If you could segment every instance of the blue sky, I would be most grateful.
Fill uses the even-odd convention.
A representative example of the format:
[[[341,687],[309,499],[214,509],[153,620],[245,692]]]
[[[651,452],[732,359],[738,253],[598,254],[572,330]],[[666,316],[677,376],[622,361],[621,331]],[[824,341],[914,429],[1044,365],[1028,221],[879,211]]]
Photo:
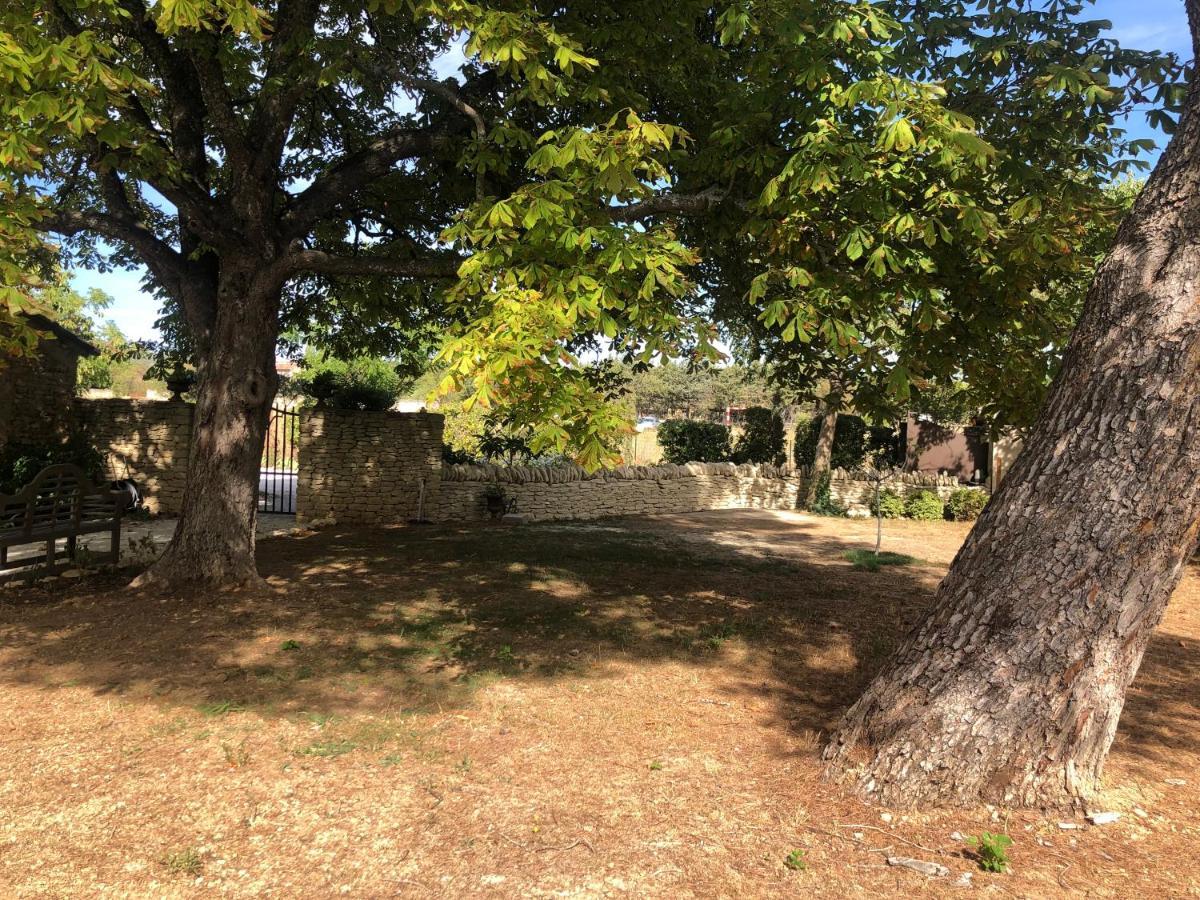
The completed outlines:
[[[1184,59],[1191,57],[1190,37],[1183,0],[1098,0],[1087,14],[1089,18],[1107,19],[1112,22],[1112,33],[1122,45],[1139,49],[1152,49],[1177,52]],[[150,339],[159,337],[152,325],[159,314],[156,302],[141,290],[142,271],[119,271],[103,274],[86,270],[76,270],[72,275],[74,286],[81,292],[96,286],[116,298],[107,315],[131,338]],[[1153,137],[1161,147],[1166,144],[1163,135],[1149,128],[1141,114],[1132,117],[1127,126],[1133,137]],[[450,71],[438,72],[445,77]]]

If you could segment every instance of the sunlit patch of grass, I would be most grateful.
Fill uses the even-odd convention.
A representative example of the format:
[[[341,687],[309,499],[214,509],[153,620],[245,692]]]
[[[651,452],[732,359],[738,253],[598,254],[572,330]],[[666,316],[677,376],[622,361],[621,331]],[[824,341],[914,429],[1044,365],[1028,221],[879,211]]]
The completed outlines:
[[[334,758],[351,752],[357,748],[359,744],[347,739],[334,739],[336,740],[320,741],[295,750],[296,754],[302,756],[309,756],[325,758]]]
[[[905,566],[919,563],[918,559],[908,555],[885,551],[877,554],[870,550],[856,549],[844,552],[843,557],[852,563],[854,569],[874,572],[885,566]]]
[[[201,704],[197,707],[200,712],[206,716],[215,717],[223,716],[232,713],[240,712],[245,710],[244,706],[232,700],[222,700]]]
[[[183,850],[167,854],[162,861],[163,865],[171,871],[179,874],[196,875],[201,871],[203,863],[197,849],[189,847]]]

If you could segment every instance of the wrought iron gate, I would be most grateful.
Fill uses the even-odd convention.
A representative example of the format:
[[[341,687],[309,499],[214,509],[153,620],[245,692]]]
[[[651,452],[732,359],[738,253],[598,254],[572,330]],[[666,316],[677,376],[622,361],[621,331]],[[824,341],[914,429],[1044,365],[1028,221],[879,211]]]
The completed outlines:
[[[270,414],[260,467],[259,486],[259,511],[268,513],[294,514],[296,510],[296,487],[298,468],[298,443],[299,411],[273,406]]]

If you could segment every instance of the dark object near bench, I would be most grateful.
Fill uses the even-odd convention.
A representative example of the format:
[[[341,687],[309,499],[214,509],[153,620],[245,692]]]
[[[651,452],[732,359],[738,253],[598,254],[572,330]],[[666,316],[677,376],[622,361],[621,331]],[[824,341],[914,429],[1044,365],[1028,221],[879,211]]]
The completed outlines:
[[[31,483],[13,495],[0,494],[0,571],[43,563],[37,574],[49,574],[55,570],[55,562],[62,555],[57,548],[58,539],[67,539],[65,555],[72,561],[76,559],[79,535],[110,532],[110,550],[101,559],[115,563],[119,561],[121,516],[129,500],[129,494],[92,485],[80,468],[71,464],[52,465],[41,471]],[[45,541],[44,558],[26,558],[9,562],[8,548]]]

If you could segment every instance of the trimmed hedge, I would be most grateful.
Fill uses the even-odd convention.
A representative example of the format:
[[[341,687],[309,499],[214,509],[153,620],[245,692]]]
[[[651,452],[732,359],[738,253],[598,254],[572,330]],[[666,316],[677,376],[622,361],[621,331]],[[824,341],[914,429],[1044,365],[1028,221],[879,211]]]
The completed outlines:
[[[666,461],[675,464],[684,464],[690,462],[726,462],[730,456],[729,428],[721,424],[689,420],[676,419],[663,422],[658,429],[657,438]]]
[[[394,364],[385,360],[365,357],[348,362],[334,359],[323,360],[298,372],[293,380],[300,392],[321,406],[341,410],[357,410],[386,411],[394,405],[403,387],[403,382]]]
[[[863,466],[867,451],[866,441],[867,425],[860,416],[838,414],[831,456],[831,468],[842,468],[850,471]],[[795,438],[794,461],[798,466],[813,466],[820,429],[820,416],[798,422]]]
[[[783,463],[784,434],[782,418],[776,412],[764,407],[749,407],[744,412],[744,429],[732,451],[732,461],[739,464],[752,463],[758,464],[765,463],[778,465]]]

